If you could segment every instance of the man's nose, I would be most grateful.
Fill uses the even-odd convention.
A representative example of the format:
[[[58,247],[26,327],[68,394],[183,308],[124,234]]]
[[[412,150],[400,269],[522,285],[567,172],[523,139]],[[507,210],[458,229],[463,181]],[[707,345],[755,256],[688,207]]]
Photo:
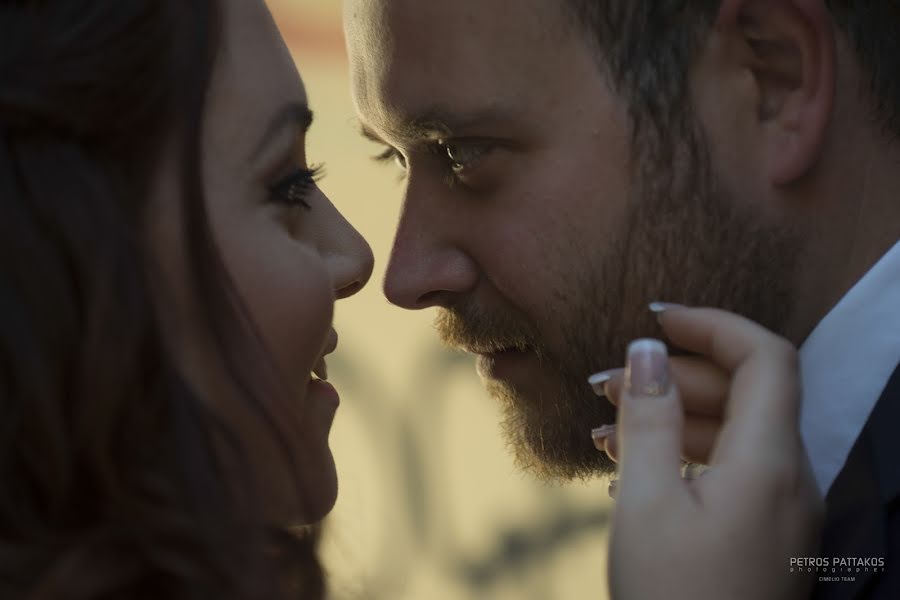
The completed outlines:
[[[478,277],[477,267],[461,242],[461,232],[457,231],[454,216],[440,210],[433,204],[413,196],[411,187],[407,192],[407,196],[394,242],[383,285],[384,294],[391,303],[406,309],[417,310],[435,306],[451,306],[460,295],[471,291],[476,285]]]

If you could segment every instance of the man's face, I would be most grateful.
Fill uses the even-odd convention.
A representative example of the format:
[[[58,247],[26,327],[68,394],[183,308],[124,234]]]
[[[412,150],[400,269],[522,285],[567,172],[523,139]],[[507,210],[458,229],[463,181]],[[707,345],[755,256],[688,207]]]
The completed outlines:
[[[635,337],[659,334],[645,306],[655,300],[712,304],[735,309],[771,325],[781,309],[751,293],[755,286],[770,286],[775,299],[784,269],[773,272],[772,252],[757,241],[762,226],[726,198],[702,164],[664,165],[684,173],[662,188],[638,147],[632,147],[626,101],[611,88],[584,31],[568,22],[560,4],[528,1],[512,11],[501,0],[349,0],[346,21],[355,103],[366,135],[383,144],[405,173],[404,205],[384,285],[389,301],[409,309],[440,307],[436,326],[445,342],[477,354],[479,370],[506,410],[506,427],[521,465],[549,478],[581,477],[613,468],[606,457],[594,449],[589,430],[615,420],[615,408],[593,395],[585,380],[592,372],[620,366],[628,342]]]

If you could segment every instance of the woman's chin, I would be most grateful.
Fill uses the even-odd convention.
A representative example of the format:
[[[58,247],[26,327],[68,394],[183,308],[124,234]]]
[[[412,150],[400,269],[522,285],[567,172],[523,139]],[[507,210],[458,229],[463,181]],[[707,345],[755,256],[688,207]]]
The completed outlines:
[[[337,501],[338,489],[338,480],[335,465],[332,458],[327,473],[323,473],[323,478],[321,484],[315,488],[310,490],[306,501],[308,517],[308,523],[315,523],[320,521],[328,515],[333,509]]]
[[[298,526],[315,524],[328,515],[334,507],[337,500],[338,490],[338,482],[335,463],[330,450],[326,447],[325,454],[319,462],[321,466],[317,468],[314,475],[307,473],[299,473],[302,484],[302,496],[296,505],[289,522]]]

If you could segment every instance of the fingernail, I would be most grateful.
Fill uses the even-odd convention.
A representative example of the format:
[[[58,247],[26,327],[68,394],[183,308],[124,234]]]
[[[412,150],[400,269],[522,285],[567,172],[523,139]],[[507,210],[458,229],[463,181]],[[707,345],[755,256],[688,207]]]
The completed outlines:
[[[608,493],[610,497],[615,500],[617,495],[618,484],[618,480],[611,480],[608,487]]]
[[[679,304],[662,302],[655,301],[650,303],[648,307],[651,312],[655,314],[658,321],[660,320],[660,316],[667,311],[673,309],[684,308],[684,306]]]
[[[590,432],[596,448],[601,451],[605,451],[604,443],[605,439],[614,434],[615,434],[617,428],[615,424],[606,425],[596,428]]]
[[[661,396],[667,394],[669,383],[667,347],[661,341],[653,339],[640,339],[632,342],[628,347],[625,377],[625,387],[632,395],[641,396]]]
[[[673,309],[684,308],[684,305],[673,303],[662,302],[654,301],[649,304],[649,311],[656,313],[661,313]]]
[[[708,469],[707,465],[696,463],[685,463],[682,468],[682,478],[689,480],[698,479],[706,473]]]
[[[605,384],[611,379],[612,375],[616,370],[608,370],[593,374],[588,378],[588,382],[592,388],[595,394],[599,397],[606,397]]]

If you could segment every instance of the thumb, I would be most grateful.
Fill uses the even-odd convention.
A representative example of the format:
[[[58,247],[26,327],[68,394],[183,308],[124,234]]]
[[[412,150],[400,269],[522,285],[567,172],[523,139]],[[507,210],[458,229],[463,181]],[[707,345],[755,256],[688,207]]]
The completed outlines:
[[[630,343],[627,354],[625,380],[618,416],[617,442],[620,451],[619,470],[619,502],[636,501],[649,501],[664,498],[682,484],[680,476],[680,463],[683,417],[678,392],[669,375],[669,360],[665,344],[655,339],[641,339]]]

